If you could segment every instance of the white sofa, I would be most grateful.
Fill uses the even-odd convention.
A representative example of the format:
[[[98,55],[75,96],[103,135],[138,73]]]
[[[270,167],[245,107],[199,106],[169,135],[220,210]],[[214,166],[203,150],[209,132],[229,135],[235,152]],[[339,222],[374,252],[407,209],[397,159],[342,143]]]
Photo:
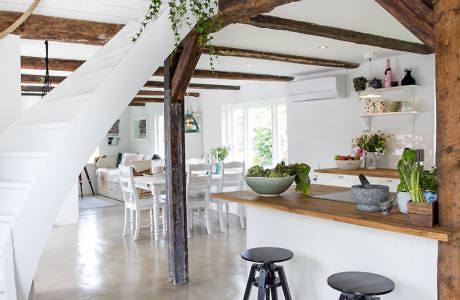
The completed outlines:
[[[118,155],[107,155],[101,157],[96,164],[95,177],[96,178],[94,186],[96,194],[100,195],[121,201],[123,201],[123,197],[119,181],[118,159]],[[123,156],[119,164],[128,165],[132,164],[137,172],[143,172],[149,170],[151,167],[151,160],[143,160],[144,155],[139,155],[132,160],[126,160],[122,159],[129,153],[123,153]]]

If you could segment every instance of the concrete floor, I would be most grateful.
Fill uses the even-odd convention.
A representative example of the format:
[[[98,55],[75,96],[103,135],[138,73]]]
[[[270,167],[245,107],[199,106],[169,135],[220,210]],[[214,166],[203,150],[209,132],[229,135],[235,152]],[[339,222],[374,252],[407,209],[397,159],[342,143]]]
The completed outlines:
[[[67,225],[54,228],[41,259],[35,281],[35,300],[64,299],[179,299],[184,300],[201,299],[242,299],[247,274],[246,265],[240,258],[240,253],[245,249],[246,241],[245,231],[240,229],[237,217],[231,218],[229,230],[223,234],[219,232],[215,216],[212,215],[213,234],[207,236],[203,220],[199,227],[195,216],[193,238],[189,239],[189,257],[190,283],[182,286],[172,286],[168,281],[168,252],[165,239],[155,242],[148,229],[141,230],[141,238],[135,243],[129,235],[122,237],[122,208],[118,206],[83,210],[80,214],[80,223],[76,225]]]

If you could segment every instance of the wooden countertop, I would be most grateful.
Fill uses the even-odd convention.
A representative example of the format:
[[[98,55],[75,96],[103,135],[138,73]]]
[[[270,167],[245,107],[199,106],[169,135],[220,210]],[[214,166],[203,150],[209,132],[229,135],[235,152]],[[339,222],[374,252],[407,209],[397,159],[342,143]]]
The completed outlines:
[[[397,207],[393,207],[391,215],[387,216],[377,213],[362,212],[357,210],[356,204],[344,202],[314,198],[303,195],[291,188],[281,195],[276,197],[264,197],[252,191],[243,191],[220,193],[213,194],[212,197],[224,200],[236,202],[288,212],[309,216],[368,227],[438,240],[444,242],[450,242],[456,239],[460,236],[460,230],[439,227],[429,228],[411,226],[406,224],[406,216],[398,211]],[[336,186],[316,185],[312,185],[311,194],[323,194],[346,191],[351,189]]]
[[[315,172],[320,173],[336,174],[347,175],[355,175],[357,176],[362,173],[363,174],[368,177],[373,177],[394,178],[399,179],[399,175],[398,170],[394,169],[386,169],[380,168],[373,170],[366,169],[350,170],[343,170],[336,168],[327,168],[325,169],[320,169],[314,170]]]

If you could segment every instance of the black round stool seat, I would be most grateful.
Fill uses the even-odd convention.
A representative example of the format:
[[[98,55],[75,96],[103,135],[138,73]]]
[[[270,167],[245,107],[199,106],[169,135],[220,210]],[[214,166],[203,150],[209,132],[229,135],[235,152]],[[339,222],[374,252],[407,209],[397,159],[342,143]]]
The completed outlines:
[[[251,262],[262,263],[275,263],[287,261],[293,258],[294,254],[293,252],[287,249],[274,247],[260,247],[256,248],[246,249],[241,255],[243,259]]]
[[[294,255],[293,252],[287,249],[274,247],[259,247],[245,250],[241,255],[242,258],[247,261],[253,262],[248,278],[244,295],[242,300],[249,300],[252,287],[253,286],[257,287],[258,291],[257,300],[278,300],[278,295],[277,288],[281,288],[284,295],[284,299],[288,300],[292,300],[283,266],[275,264],[276,263],[283,262],[292,259]],[[260,276],[255,276],[257,271]]]
[[[342,273],[337,273],[330,276],[327,281],[329,286],[337,290],[350,295],[366,297],[367,296],[375,296],[390,293],[395,287],[394,281],[384,276],[372,273],[362,272],[340,272]]]

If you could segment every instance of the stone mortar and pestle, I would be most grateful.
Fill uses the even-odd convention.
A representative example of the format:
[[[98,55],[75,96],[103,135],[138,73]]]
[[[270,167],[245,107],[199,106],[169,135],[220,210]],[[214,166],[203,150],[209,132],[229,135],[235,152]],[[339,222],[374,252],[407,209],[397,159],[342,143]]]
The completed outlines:
[[[361,182],[361,185],[352,185],[352,192],[353,198],[357,204],[357,209],[361,211],[370,212],[377,212],[382,210],[382,214],[388,214],[391,209],[392,205],[392,200],[388,199],[389,195],[389,187],[385,185],[374,185],[370,184],[366,177],[360,173],[359,178]],[[388,202],[389,200],[391,204]]]

